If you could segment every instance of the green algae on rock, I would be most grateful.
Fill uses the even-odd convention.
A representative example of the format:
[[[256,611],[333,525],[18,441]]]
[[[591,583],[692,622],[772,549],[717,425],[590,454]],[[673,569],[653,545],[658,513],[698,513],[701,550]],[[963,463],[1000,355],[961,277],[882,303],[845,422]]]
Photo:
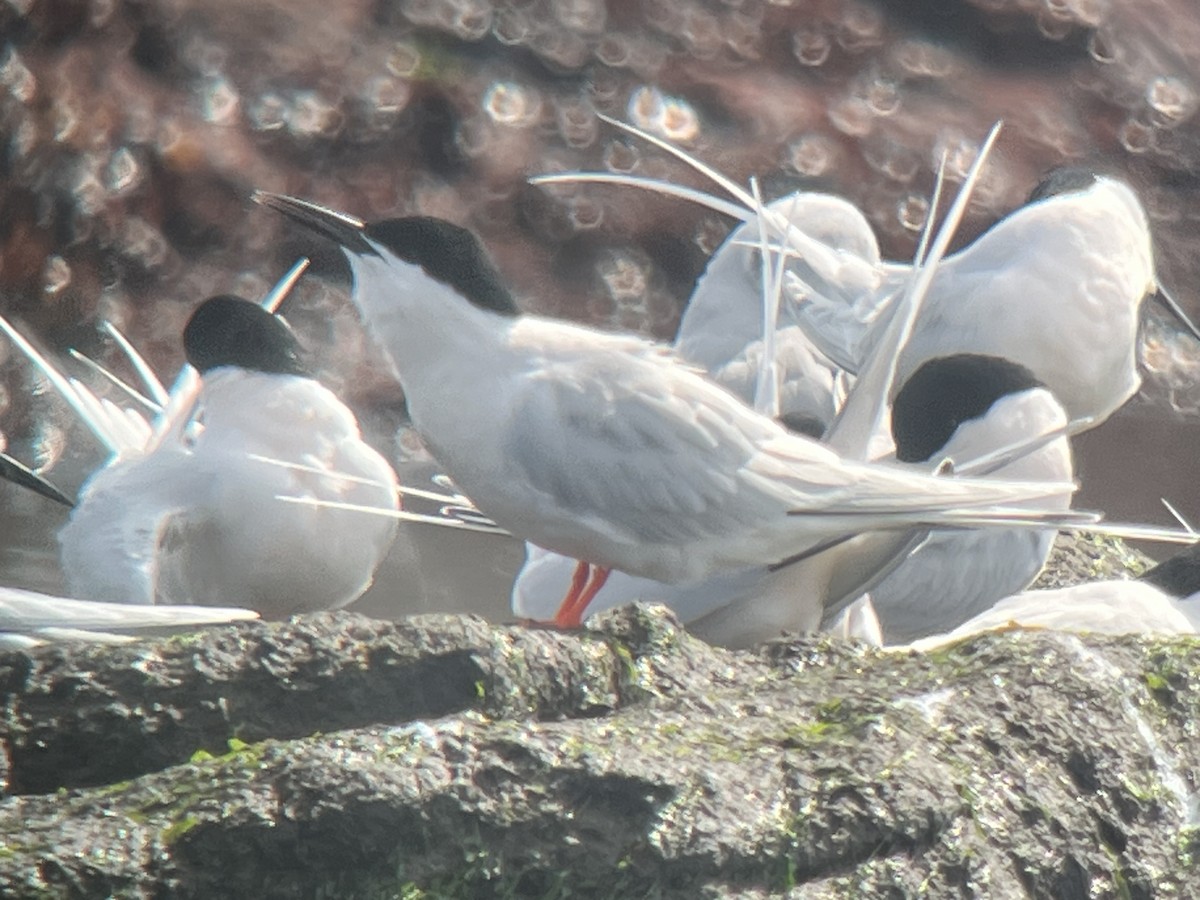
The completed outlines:
[[[5,745],[16,795],[0,802],[0,895],[16,897],[145,896],[364,897],[987,897],[1184,896],[1200,879],[1193,793],[1200,759],[1191,739],[1200,709],[1200,641],[1013,631],[973,637],[930,654],[886,653],[830,638],[801,637],[738,653],[710,647],[688,636],[662,608],[633,607],[600,616],[589,630],[567,633],[488,625],[470,618],[424,617],[395,625],[335,614],[216,630],[181,642],[168,640],[107,649],[60,648],[6,656]],[[102,759],[107,725],[128,763],[83,765],[54,740],[60,732]],[[188,704],[219,684],[226,720]],[[128,682],[110,671],[134,660],[145,670]],[[40,758],[28,741],[51,741]]]

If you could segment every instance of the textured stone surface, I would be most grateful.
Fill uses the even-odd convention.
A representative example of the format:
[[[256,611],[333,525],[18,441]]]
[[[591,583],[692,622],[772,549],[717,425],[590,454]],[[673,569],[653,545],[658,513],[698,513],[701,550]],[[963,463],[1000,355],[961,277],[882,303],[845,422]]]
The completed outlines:
[[[1122,541],[1093,534],[1068,535],[1060,534],[1056,539],[1051,556],[1031,587],[1035,589],[1047,589],[1063,587],[1086,582],[1135,577],[1147,571],[1153,563],[1147,556],[1131,548]]]
[[[478,618],[429,615],[394,624],[346,614],[323,614],[274,625],[258,623],[155,642],[115,647],[68,645],[37,653],[0,656],[0,694],[5,700],[2,744],[8,764],[8,790],[13,793],[44,792],[67,786],[107,783],[184,761],[197,750],[224,750],[230,738],[247,742],[443,716],[471,709],[502,717],[586,716],[613,710],[645,690],[663,694],[679,693],[696,678],[720,683],[725,676],[710,656],[683,652],[649,663],[631,682],[629,651],[602,639],[527,628],[494,629]],[[645,637],[633,631],[624,636],[636,648]]]
[[[587,631],[563,634],[451,617],[424,617],[394,626],[336,613],[101,650],[47,649],[0,658],[5,719],[2,734],[13,795],[0,802],[0,894],[7,897],[814,897],[1184,897],[1200,883],[1195,815],[1200,756],[1191,738],[1200,709],[1200,645],[1196,641],[1090,637],[1042,631],[994,633],[928,654],[888,654],[829,639],[801,638],[738,653],[709,647],[683,633],[664,610],[633,608],[604,615]]]

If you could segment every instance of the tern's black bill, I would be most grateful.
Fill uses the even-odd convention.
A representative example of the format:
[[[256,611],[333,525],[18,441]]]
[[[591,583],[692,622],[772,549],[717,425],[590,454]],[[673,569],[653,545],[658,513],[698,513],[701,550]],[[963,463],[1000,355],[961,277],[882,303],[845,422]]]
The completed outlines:
[[[1155,296],[1164,307],[1171,312],[1190,334],[1200,341],[1200,329],[1185,313],[1180,305],[1166,290],[1159,286]]]
[[[75,502],[68,497],[50,482],[38,475],[23,464],[4,453],[0,453],[0,477],[13,483],[31,490],[46,498],[62,504],[68,507],[75,507]]]
[[[278,212],[317,233],[331,240],[346,250],[361,255],[376,255],[376,251],[366,239],[364,232],[365,222],[347,214],[338,212],[313,203],[288,196],[256,190],[252,198],[256,203]]]

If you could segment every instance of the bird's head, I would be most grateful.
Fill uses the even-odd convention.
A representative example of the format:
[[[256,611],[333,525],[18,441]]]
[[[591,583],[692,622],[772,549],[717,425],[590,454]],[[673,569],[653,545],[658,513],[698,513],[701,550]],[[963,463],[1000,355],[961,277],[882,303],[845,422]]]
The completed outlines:
[[[1135,194],[1122,182],[1117,179],[1103,175],[1090,168],[1082,166],[1065,166],[1053,169],[1044,176],[1030,193],[1026,204],[1035,203],[1073,194],[1082,193],[1104,185],[1110,190],[1118,190],[1125,193],[1131,208],[1136,210],[1135,214],[1145,218]],[[1200,329],[1184,311],[1181,306],[1161,284],[1156,281],[1149,288],[1149,292],[1185,330],[1200,341]]]
[[[898,460],[909,463],[932,461],[949,443],[963,423],[983,419],[1000,399],[1043,387],[1031,371],[1022,365],[999,357],[976,354],[957,354],[927,361],[909,378],[897,394],[892,407],[892,432]],[[1053,401],[1047,393],[1047,403]]]
[[[193,313],[184,330],[183,337],[185,353],[189,362],[202,374],[223,366],[232,366],[265,373],[304,376],[309,374],[300,362],[300,346],[294,334],[285,321],[252,302],[232,295],[217,295],[203,302]]]
[[[388,219],[372,223],[296,198],[259,191],[254,194],[255,202],[281,213],[292,220],[333,241],[341,248],[357,271],[354,263],[373,258],[383,262],[385,268],[372,270],[386,275],[390,269],[398,282],[412,273],[405,268],[417,268],[426,277],[444,285],[473,305],[503,315],[517,315],[518,309],[495,267],[473,232],[459,225],[431,216],[412,216]]]

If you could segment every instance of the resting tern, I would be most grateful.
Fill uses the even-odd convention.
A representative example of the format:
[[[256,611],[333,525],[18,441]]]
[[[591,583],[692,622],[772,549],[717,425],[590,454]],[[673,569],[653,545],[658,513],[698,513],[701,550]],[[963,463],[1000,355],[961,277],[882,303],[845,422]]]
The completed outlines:
[[[746,565],[771,564],[831,538],[916,524],[964,525],[1045,516],[1024,501],[1072,490],[1072,486],[944,477],[846,460],[814,441],[793,435],[645,340],[522,315],[471,232],[435,218],[413,217],[371,224],[296,198],[258,192],[255,200],[334,240],[346,253],[354,278],[354,302],[388,355],[406,395],[412,422],[457,485],[492,519],[518,537],[588,562],[601,571],[576,584],[572,602],[585,608],[610,567],[667,582],[690,581]],[[463,409],[485,378],[490,386],[488,401]]]
[[[1137,341],[1142,301],[1157,290],[1149,225],[1144,210],[1131,188],[1116,179],[1093,176],[1090,185],[1077,187],[1077,180],[1053,183],[1032,202],[1011,214],[958,254],[948,258],[933,281],[920,324],[899,360],[899,376],[902,380],[924,360],[945,353],[949,341],[958,351],[997,355],[1025,365],[1054,393],[1072,418],[1101,422],[1133,395],[1142,383],[1137,364]]]
[[[354,415],[329,391],[307,375],[299,362],[298,345],[286,324],[255,304],[228,296],[209,299],[196,310],[184,334],[189,362],[172,393],[151,391],[167,405],[154,426],[103,401],[63,377],[31,347],[27,350],[113,451],[114,459],[90,478],[69,521],[60,532],[61,560],[71,594],[84,599],[137,604],[245,604],[271,616],[346,605],[365,590],[394,535],[395,523],[385,519],[371,521],[345,511],[291,506],[274,500],[279,492],[395,509],[397,498],[395,474],[384,459],[362,441]],[[24,348],[29,344],[5,321],[2,327]],[[277,465],[279,458],[295,462],[294,469]],[[199,407],[198,422],[191,417],[193,398]],[[191,391],[196,368],[204,378]]]
[[[832,421],[839,405],[833,369],[819,362],[806,337],[792,325],[789,310],[779,310],[780,278],[771,276],[770,248],[747,238],[768,217],[785,217],[787,231],[822,240],[835,264],[826,268],[826,290],[865,290],[875,268],[835,265],[839,253],[879,265],[878,247],[866,219],[848,202],[825,195],[799,193],[762,208],[753,185],[758,220],[739,227],[715,253],[688,303],[675,347],[687,361],[703,363],[712,375],[759,411],[820,436]],[[810,630],[819,624],[828,604],[840,608],[847,592],[883,575],[907,541],[865,539],[867,547],[851,542],[817,562],[776,572],[755,566],[694,583],[668,585],[619,573],[609,580],[585,612],[590,613],[635,599],[654,599],[672,606],[697,633],[722,644],[745,644],[785,630]],[[527,563],[513,586],[513,609],[520,615],[569,625],[577,622],[546,606],[570,580],[575,561],[530,546]],[[855,397],[853,428],[843,422],[837,435],[841,448],[863,459],[871,446],[871,429],[884,425],[879,402]],[[938,236],[931,264],[941,259],[998,126],[988,140]],[[897,316],[889,357],[882,355],[864,386],[885,390],[906,323]],[[914,269],[906,271],[913,285],[906,295],[911,317],[919,307],[919,284],[928,277]],[[780,390],[762,390],[764,381],[775,382]],[[834,568],[852,577],[833,578]],[[923,258],[928,231],[918,258]],[[739,353],[741,344],[754,341]]]
[[[992,469],[995,478],[1068,482],[1074,473],[1066,413],[1053,395],[1024,366],[995,357],[961,354],[925,362],[898,392],[891,412],[897,459],[910,463],[973,459],[1039,434],[1054,437]],[[872,600],[885,640],[894,643],[953,628],[1033,581],[1050,553],[1056,531],[987,529],[932,532],[910,556],[870,590]],[[1047,510],[1068,510],[1071,497],[1066,492],[1043,500]]]
[[[763,275],[759,252],[759,219],[754,217],[735,228],[713,254],[695,286],[682,315],[676,339],[676,349],[682,356],[711,371],[740,354],[745,346],[763,337],[762,319]],[[814,192],[795,192],[765,205],[765,214],[781,216],[794,228],[836,252],[851,255],[868,265],[845,272],[845,281],[838,283],[839,290],[853,296],[876,289],[878,278],[875,271],[881,263],[877,240],[870,224],[854,204],[838,196]],[[793,306],[781,309],[779,328],[794,320]]]
[[[935,634],[912,643],[896,645],[893,649],[934,649],[986,631],[1008,628],[1036,628],[1110,634],[1143,634],[1186,635],[1200,632],[1200,544],[1185,549],[1136,580],[1112,580],[1082,584],[1060,589],[1028,591],[1008,597],[948,633]]]
[[[587,615],[638,600],[662,603],[672,608],[690,630],[715,643],[743,647],[785,631],[814,630],[837,620],[826,608],[869,583],[884,627],[917,630],[922,634],[954,626],[1032,580],[1043,564],[1055,531],[991,529],[957,530],[932,533],[912,554],[889,570],[871,573],[872,556],[848,577],[826,583],[844,592],[813,593],[814,581],[797,566],[773,572],[760,568],[744,569],[692,583],[671,585],[614,572],[587,610]],[[1040,435],[1048,436],[1044,445],[1031,446],[991,474],[1068,484],[1072,472],[1065,417],[1057,403],[1021,366],[991,357],[960,356],[928,362],[899,393],[892,423],[900,460],[911,464],[948,459],[965,462]],[[552,621],[574,568],[574,561],[534,548],[513,589],[513,611],[523,618]],[[1043,499],[1047,511],[1068,509],[1071,494],[1067,491]],[[853,554],[837,557],[840,566]]]
[[[1029,201],[939,266],[922,314],[898,366],[900,384],[926,360],[961,351],[1009,358],[1028,367],[1059,399],[1072,419],[1094,427],[1135,394],[1141,382],[1136,356],[1140,311],[1147,294],[1160,299],[1194,337],[1200,332],[1156,280],[1148,219],[1134,192],[1119,180],[1072,168],[1052,173],[1031,193]],[[840,367],[855,373],[872,353],[904,278],[902,265],[875,262],[868,249],[861,257],[849,247],[833,248],[789,225],[782,216],[766,217],[776,246],[798,260],[785,278],[799,321],[820,351]],[[749,222],[756,218],[754,200],[744,189],[668,142],[605,116],[605,121],[637,135],[688,163],[734,197],[735,202],[653,179],[607,173],[567,173],[536,177],[532,182],[547,184],[582,181],[631,185],[693,201]]]
[[[835,418],[842,398],[835,368],[820,355],[795,321],[790,308],[781,309],[774,349],[778,382],[777,409],[757,393],[768,350],[762,337],[764,305],[771,302],[770,289],[782,290],[782,284],[769,285],[762,270],[757,220],[737,227],[714,253],[686,305],[673,348],[682,360],[706,369],[711,377],[746,402],[765,414],[776,416],[791,431],[819,438]],[[637,600],[662,603],[672,608],[686,625],[713,643],[746,646],[785,630],[813,630],[823,618],[820,598],[802,598],[794,567],[774,574],[762,566],[739,569],[696,582],[669,584],[620,572],[612,573],[580,618]],[[878,261],[878,249],[872,229],[857,208],[840,198],[817,193],[797,193],[767,205],[767,209],[786,217],[791,224],[835,249]],[[553,622],[578,566],[577,560],[526,544],[526,562],[512,584],[512,612],[524,619]],[[751,609],[750,615],[721,616],[721,608]],[[862,270],[852,270],[848,278],[862,277]],[[772,608],[786,612],[761,615]]]
[[[203,378],[197,407],[203,428],[193,437],[170,438],[146,456],[118,460],[88,481],[79,506],[60,534],[63,564],[73,594],[90,599],[210,604],[233,600],[272,616],[344,606],[365,591],[394,536],[395,523],[383,518],[373,521],[339,510],[287,506],[274,500],[278,493],[318,495],[332,500],[395,507],[397,495],[395,475],[385,459],[363,441],[354,416],[330,391],[308,376],[299,360],[297,341],[282,321],[252,302],[220,295],[200,304],[183,332],[187,358]],[[296,459],[316,471],[285,469],[255,457]]]

